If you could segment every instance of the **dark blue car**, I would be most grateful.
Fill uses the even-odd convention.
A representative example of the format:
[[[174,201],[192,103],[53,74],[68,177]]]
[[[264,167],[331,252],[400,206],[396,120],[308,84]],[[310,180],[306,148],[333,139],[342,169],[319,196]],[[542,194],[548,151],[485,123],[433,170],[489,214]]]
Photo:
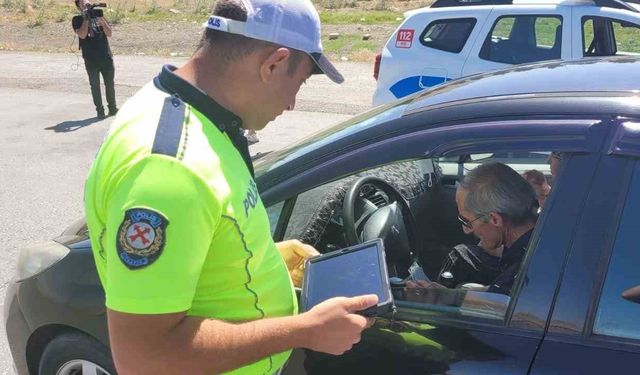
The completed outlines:
[[[640,357],[640,248],[635,236],[640,232],[640,60],[628,56],[608,59],[545,63],[467,77],[371,111],[256,162],[257,183],[270,216],[274,240],[298,238],[325,252],[378,237],[384,240],[390,277],[405,278],[412,263],[417,262],[431,279],[437,279],[445,257],[456,244],[478,242],[462,232],[454,197],[457,182],[471,169],[482,163],[500,161],[520,172],[536,168],[551,178],[547,161],[552,151],[561,157],[559,171],[553,176],[551,193],[544,205],[510,295],[471,291],[444,290],[420,299],[408,299],[396,292],[396,309],[364,333],[362,342],[340,357],[296,350],[285,374],[476,374],[483,373],[506,374],[637,374]],[[5,305],[5,323],[14,360],[20,374],[115,373],[109,354],[104,307],[104,295],[96,275],[85,227],[81,222],[47,245],[25,249],[19,263],[17,280],[9,288]]]

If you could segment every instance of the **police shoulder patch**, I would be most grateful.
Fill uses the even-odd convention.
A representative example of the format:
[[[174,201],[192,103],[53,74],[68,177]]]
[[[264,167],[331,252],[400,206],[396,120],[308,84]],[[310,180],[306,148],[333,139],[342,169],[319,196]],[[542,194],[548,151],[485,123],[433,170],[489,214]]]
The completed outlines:
[[[142,208],[134,208],[126,211],[123,221],[119,228],[116,241],[116,245],[118,256],[125,266],[133,270],[143,268],[153,263],[161,254],[166,241],[166,228],[169,223],[167,219],[161,214],[153,210]]]

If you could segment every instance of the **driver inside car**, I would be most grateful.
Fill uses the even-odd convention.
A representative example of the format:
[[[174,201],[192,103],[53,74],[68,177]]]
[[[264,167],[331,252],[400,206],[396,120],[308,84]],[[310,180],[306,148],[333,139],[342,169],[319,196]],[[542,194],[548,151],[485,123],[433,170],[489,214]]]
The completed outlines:
[[[459,214],[458,218],[466,234],[473,234],[480,240],[479,245],[487,254],[496,257],[498,270],[497,275],[488,285],[472,284],[464,284],[461,288],[509,295],[527,248],[537,217],[537,198],[530,184],[514,170],[502,163],[488,163],[477,167],[464,177],[456,192],[456,202]],[[411,281],[407,282],[407,298],[410,298],[412,289],[446,287],[439,283],[422,280]]]

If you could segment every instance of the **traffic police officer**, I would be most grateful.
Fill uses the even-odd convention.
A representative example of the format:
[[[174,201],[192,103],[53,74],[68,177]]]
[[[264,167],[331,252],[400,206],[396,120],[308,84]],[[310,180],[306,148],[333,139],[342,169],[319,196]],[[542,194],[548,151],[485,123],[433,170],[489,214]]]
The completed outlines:
[[[301,261],[316,250],[295,240],[273,244],[268,219],[255,183],[246,139],[242,136],[241,129],[259,130],[284,110],[293,107],[300,85],[313,73],[324,73],[338,83],[343,78],[322,54],[319,16],[309,0],[220,0],[208,21],[201,45],[192,58],[180,69],[167,66],[122,107],[92,166],[85,187],[85,210],[98,272],[105,291],[110,340],[118,373],[153,374],[172,373],[189,374],[226,372],[266,375],[280,371],[292,348],[302,347],[337,355],[349,349],[371,321],[355,313],[377,303],[376,296],[332,299],[297,317],[297,302],[289,273],[299,282]]]

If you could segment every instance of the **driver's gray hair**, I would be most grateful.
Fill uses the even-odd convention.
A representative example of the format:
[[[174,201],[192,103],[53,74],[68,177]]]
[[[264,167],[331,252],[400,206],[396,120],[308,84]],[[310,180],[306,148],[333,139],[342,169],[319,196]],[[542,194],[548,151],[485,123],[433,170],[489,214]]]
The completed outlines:
[[[536,195],[529,183],[519,174],[507,165],[500,163],[488,163],[479,166],[468,173],[460,183],[460,187],[466,191],[465,208],[479,216],[493,212],[501,214],[506,222],[519,226],[536,219]],[[487,218],[481,219],[486,222]]]

